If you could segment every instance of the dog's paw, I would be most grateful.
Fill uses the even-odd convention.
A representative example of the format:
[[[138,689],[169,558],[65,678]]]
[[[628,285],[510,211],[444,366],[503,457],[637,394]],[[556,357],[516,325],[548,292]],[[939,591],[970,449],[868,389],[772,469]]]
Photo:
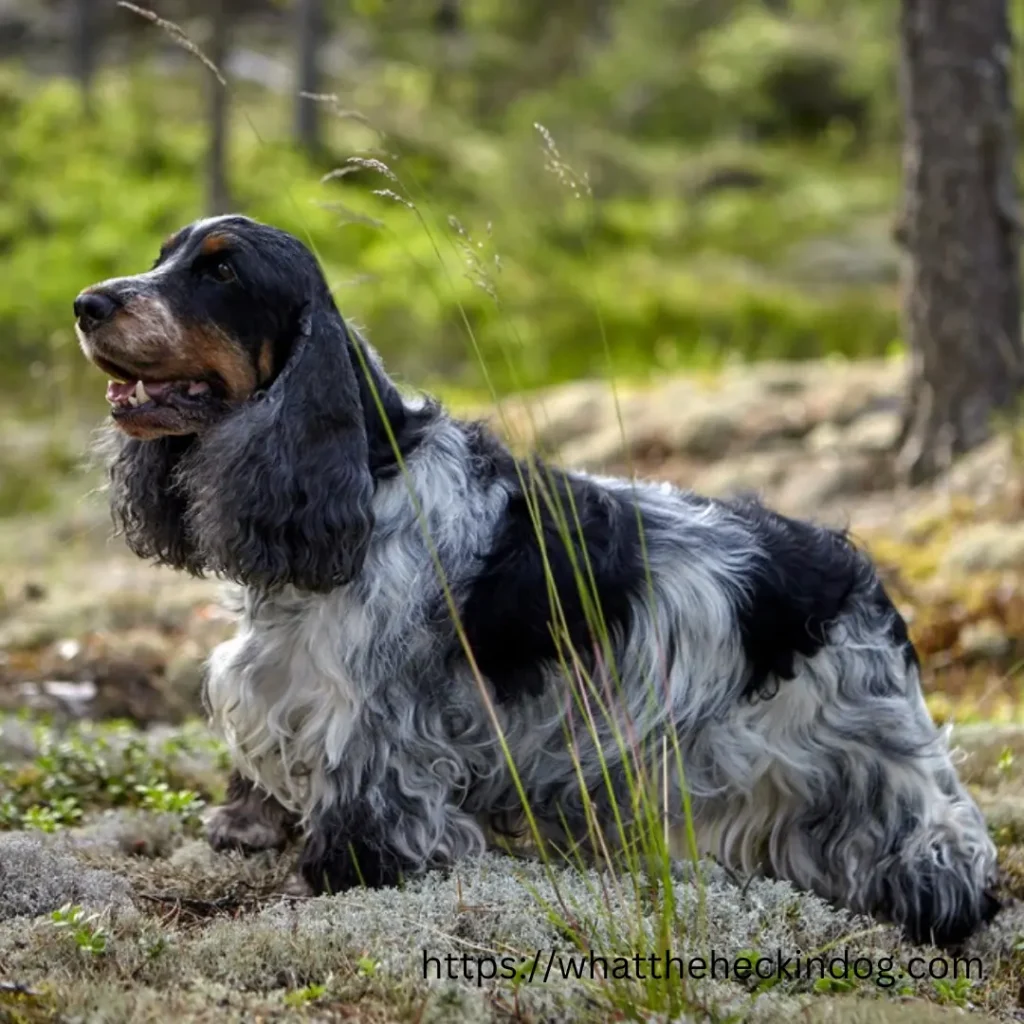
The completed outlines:
[[[286,828],[279,822],[266,815],[255,815],[238,806],[226,805],[214,810],[206,823],[206,836],[210,846],[217,851],[239,850],[247,855],[269,850],[281,850],[286,846],[289,838]]]
[[[285,879],[280,891],[284,896],[295,898],[307,898],[315,895],[313,888],[299,873],[293,873]]]

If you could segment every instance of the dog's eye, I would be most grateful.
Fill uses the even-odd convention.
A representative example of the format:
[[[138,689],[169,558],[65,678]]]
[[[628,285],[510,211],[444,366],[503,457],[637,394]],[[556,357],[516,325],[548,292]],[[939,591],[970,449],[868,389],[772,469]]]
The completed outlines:
[[[208,276],[221,283],[229,283],[237,280],[237,276],[229,262],[223,260],[210,267],[207,271]]]

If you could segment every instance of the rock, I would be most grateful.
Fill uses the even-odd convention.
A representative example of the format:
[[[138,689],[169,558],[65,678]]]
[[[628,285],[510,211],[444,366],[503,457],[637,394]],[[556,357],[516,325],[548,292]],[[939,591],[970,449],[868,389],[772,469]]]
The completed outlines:
[[[713,496],[730,497],[752,493],[763,495],[774,490],[784,482],[792,460],[790,452],[760,452],[719,462],[696,475],[692,484],[695,490]]]
[[[778,504],[792,515],[812,515],[826,503],[840,497],[868,492],[884,485],[884,477],[876,460],[861,454],[830,454],[813,461],[804,461],[795,468],[779,491]]]
[[[166,676],[167,691],[174,703],[199,714],[202,709],[201,695],[206,663],[205,656],[191,652],[176,654],[167,665]]]
[[[765,394],[776,397],[797,396],[805,394],[813,382],[811,378],[814,372],[813,363],[777,362],[768,361],[754,365],[744,365],[732,368],[724,375],[727,386],[733,388],[752,381]]]
[[[781,400],[771,400],[761,405],[759,409],[746,416],[741,425],[742,447],[752,450],[772,449],[794,442],[802,441],[816,427],[807,402],[800,399],[785,398]]]
[[[875,237],[867,237],[863,232],[848,238],[829,238],[815,239],[799,244],[787,255],[795,272],[806,280],[816,282],[839,282],[845,285],[856,284],[877,284],[895,281],[898,271],[898,251],[886,232],[876,230]]]
[[[945,475],[937,481],[935,487],[959,495],[968,495],[977,503],[986,503],[993,495],[1006,492],[1011,470],[1017,462],[1010,437],[1004,433],[996,436],[973,451],[958,459]]]
[[[571,442],[605,429],[615,421],[614,397],[610,383],[598,380],[583,380],[534,394],[508,399],[502,403],[504,418],[495,410],[488,410],[488,418],[494,430],[511,435],[511,442],[548,453],[557,451]]]
[[[14,716],[4,716],[0,725],[0,763],[14,763],[35,757],[37,750],[37,742],[33,725]]]
[[[986,522],[971,526],[965,526],[954,536],[941,562],[941,569],[955,572],[968,573],[1004,570],[1024,567],[1024,524],[1014,523]]]
[[[807,395],[810,419],[815,422],[831,422],[841,426],[848,425],[861,416],[882,410],[899,411],[905,373],[902,362],[884,360],[861,363],[819,364],[810,379]]]
[[[901,429],[902,421],[900,413],[890,410],[882,410],[859,417],[842,435],[842,445],[850,450],[872,453],[882,453],[892,451]]]
[[[872,454],[889,447],[898,427],[898,405],[904,365],[890,360],[863,361],[828,360],[805,363],[771,363],[728,367],[713,376],[675,378],[639,391],[619,391],[620,423],[609,384],[601,381],[584,381],[505,403],[506,424],[520,447],[537,447],[564,466],[624,473],[631,462],[645,475],[657,474],[662,466],[677,458],[709,463],[754,452],[789,450],[792,461],[803,455],[798,443],[812,436],[807,445],[813,453],[843,448]],[[854,423],[850,436],[837,445],[842,425]]]
[[[807,436],[806,447],[812,454],[820,454],[837,451],[841,447],[844,435],[842,429],[830,422],[822,422]]]
[[[167,812],[142,811],[122,808],[109,810],[95,817],[89,824],[70,830],[67,834],[67,840],[77,848],[94,852],[118,853],[126,856],[167,857],[183,842],[183,827],[178,815]]]
[[[972,1006],[969,1014],[956,1006],[942,1006],[923,999],[909,999],[901,1001],[884,998],[869,999],[848,996],[838,998],[824,999],[820,997],[799,1014],[802,1024],[964,1024],[968,1020],[975,1024],[994,1024],[999,1018],[984,1013]],[[771,1024],[782,1024],[783,1020],[791,1019],[791,1014],[779,1013]]]
[[[759,188],[768,183],[770,179],[764,170],[735,163],[723,164],[699,169],[687,186],[687,192],[694,199],[699,199],[716,192],[726,189],[746,190]]]
[[[714,405],[708,405],[702,408],[695,408],[664,423],[660,437],[670,451],[712,460],[723,457],[741,432],[740,424],[734,410],[724,410]],[[639,456],[642,442],[639,438],[632,446]]]
[[[1001,657],[1009,651],[1011,642],[1001,624],[993,619],[988,618],[966,625],[960,632],[959,643],[964,655],[970,658],[981,659],[989,659]]]
[[[625,460],[625,447],[621,431],[617,425],[597,432],[591,436],[586,436],[565,445],[557,455],[557,461],[563,466],[569,469],[582,469],[594,471],[606,470],[622,465]]]

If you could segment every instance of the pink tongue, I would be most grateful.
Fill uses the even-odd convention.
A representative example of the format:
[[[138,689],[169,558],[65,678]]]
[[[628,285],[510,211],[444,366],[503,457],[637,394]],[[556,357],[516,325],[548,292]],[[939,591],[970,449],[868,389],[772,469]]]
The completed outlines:
[[[109,402],[125,403],[136,392],[137,382],[135,381],[125,383],[113,381],[108,381],[106,396]],[[172,386],[171,382],[154,382],[145,384],[145,389],[148,395],[153,398],[162,397]]]
[[[107,386],[106,397],[109,402],[124,402],[135,392],[136,382],[124,383],[113,381],[109,381]]]

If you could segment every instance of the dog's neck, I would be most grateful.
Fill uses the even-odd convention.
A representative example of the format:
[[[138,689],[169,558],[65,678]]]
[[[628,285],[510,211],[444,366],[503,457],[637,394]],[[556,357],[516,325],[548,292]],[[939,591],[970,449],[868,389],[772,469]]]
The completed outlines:
[[[388,477],[400,471],[399,456],[403,461],[419,443],[426,427],[438,414],[438,405],[429,399],[410,403],[387,374],[366,342],[350,327],[351,338],[350,352],[364,416],[369,450],[369,469],[374,478]]]

